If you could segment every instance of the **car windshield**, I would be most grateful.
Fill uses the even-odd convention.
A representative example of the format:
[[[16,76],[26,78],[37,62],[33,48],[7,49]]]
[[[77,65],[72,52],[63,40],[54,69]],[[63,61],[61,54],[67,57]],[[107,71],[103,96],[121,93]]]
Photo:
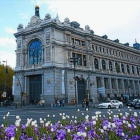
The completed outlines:
[[[106,101],[103,103],[110,103],[110,101]]]
[[[133,101],[135,102],[139,99],[135,99]]]

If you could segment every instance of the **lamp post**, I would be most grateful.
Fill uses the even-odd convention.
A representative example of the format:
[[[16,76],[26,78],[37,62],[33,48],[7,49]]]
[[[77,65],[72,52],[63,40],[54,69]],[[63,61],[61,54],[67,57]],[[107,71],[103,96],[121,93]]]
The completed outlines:
[[[71,59],[70,62],[72,62],[74,65],[74,78],[75,76],[75,68],[77,60],[77,57],[76,59],[74,54],[74,57],[70,58]],[[76,79],[75,82],[75,99],[76,109],[77,107],[77,101],[76,88]],[[75,48],[74,46],[73,48]]]
[[[15,73],[14,75],[18,80],[20,86],[21,94],[20,93],[21,99],[21,109],[22,107],[22,92],[23,94],[21,84],[19,79],[17,75]]]
[[[5,70],[5,83],[4,92],[6,92],[6,88],[7,78],[8,69],[7,68],[7,60],[5,61],[1,61],[5,63],[6,63]]]

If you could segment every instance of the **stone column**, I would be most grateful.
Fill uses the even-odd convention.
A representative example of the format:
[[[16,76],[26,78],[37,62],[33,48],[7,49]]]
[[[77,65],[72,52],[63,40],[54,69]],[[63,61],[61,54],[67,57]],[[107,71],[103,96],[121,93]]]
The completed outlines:
[[[119,93],[118,83],[118,79],[116,77],[115,81],[117,93]]]
[[[132,74],[132,65],[129,65],[129,69],[131,76]]]
[[[113,72],[116,72],[115,61],[112,62]]]
[[[108,81],[109,85],[110,93],[112,93],[112,89],[111,78],[109,76]]]
[[[100,57],[99,62],[99,69],[102,70],[102,59]]]
[[[136,81],[138,82],[138,93],[140,93],[140,81]]]
[[[28,57],[27,59],[28,55],[28,50],[29,49],[25,50],[25,66],[27,66],[29,62],[28,61]]]
[[[134,94],[136,94],[136,92],[135,83],[133,79],[132,82],[132,83]]]
[[[92,57],[92,67],[93,71],[95,71],[95,67],[94,62],[95,57]]]
[[[123,93],[125,93],[124,80],[125,79],[121,79],[121,81]]]
[[[134,67],[134,72],[136,76],[137,74],[137,70],[135,65]]]
[[[104,82],[104,77],[101,77],[101,87],[105,87]]]
[[[119,63],[120,69],[120,73],[122,73],[122,70],[121,63]]]
[[[109,60],[106,60],[106,70],[109,71]]]

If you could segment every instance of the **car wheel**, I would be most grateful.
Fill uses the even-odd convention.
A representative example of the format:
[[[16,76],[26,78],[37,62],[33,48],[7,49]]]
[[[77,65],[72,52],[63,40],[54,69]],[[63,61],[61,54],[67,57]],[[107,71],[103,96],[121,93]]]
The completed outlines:
[[[119,108],[122,108],[122,105],[119,105]]]
[[[112,108],[110,107],[112,106],[108,105],[108,109]]]
[[[135,107],[134,105],[134,109],[137,109],[136,105]]]

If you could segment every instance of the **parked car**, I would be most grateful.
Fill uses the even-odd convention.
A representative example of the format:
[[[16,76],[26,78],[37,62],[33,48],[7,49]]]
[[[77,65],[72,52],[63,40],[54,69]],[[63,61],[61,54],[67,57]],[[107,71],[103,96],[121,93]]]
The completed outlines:
[[[105,102],[98,105],[98,108],[118,108],[116,107],[120,108],[123,107],[123,103],[117,100],[109,100]]]
[[[7,101],[6,100],[3,104],[3,106],[11,106],[11,102]]]
[[[128,106],[132,106],[133,107],[135,103],[138,99],[131,99],[127,101],[126,104]]]
[[[136,108],[134,109],[140,108],[140,99],[137,99],[137,100],[134,105],[133,107]]]

